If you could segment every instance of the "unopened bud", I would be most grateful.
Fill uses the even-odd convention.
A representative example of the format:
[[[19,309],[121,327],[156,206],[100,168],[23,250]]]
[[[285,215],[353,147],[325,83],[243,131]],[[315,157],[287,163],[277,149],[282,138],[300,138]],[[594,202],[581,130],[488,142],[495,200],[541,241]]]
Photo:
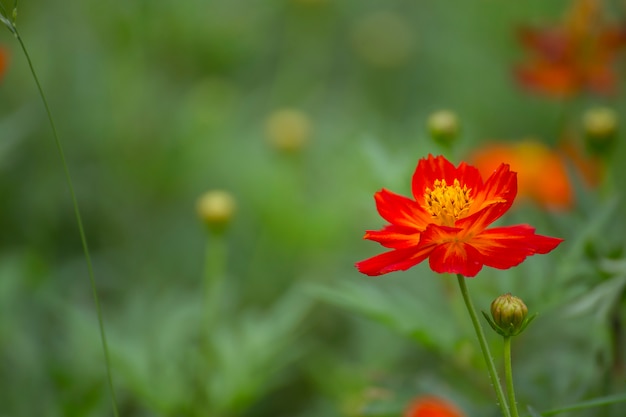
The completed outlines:
[[[441,110],[431,114],[428,119],[427,123],[429,132],[433,140],[443,145],[448,146],[457,138],[459,131],[459,122],[457,116],[454,112],[447,110]]]
[[[230,222],[234,214],[236,208],[236,204],[234,198],[229,192],[218,190],[213,190],[205,193],[198,199],[196,208],[199,217],[211,232],[219,233],[223,232]]]
[[[520,298],[512,296],[509,292],[495,299],[491,304],[491,319],[487,314],[483,313],[489,323],[494,330],[505,337],[515,336],[521,333],[535,317],[535,315],[528,317],[528,308]]]
[[[587,110],[583,116],[583,126],[588,150],[593,153],[599,155],[606,154],[613,146],[616,140],[618,125],[618,118],[617,114],[613,109],[606,107],[599,107]]]
[[[310,137],[312,128],[310,119],[306,114],[298,110],[292,109],[284,109],[273,112],[267,120],[266,127],[266,133],[269,141],[277,150],[289,152],[299,151],[306,145]]]

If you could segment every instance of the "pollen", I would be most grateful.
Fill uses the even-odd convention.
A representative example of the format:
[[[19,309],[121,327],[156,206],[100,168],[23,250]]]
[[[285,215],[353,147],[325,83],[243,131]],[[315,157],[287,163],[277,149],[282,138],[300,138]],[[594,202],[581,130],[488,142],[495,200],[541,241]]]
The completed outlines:
[[[444,179],[434,181],[433,188],[427,187],[424,194],[424,207],[431,215],[434,219],[438,219],[441,225],[448,226],[454,226],[456,220],[465,217],[468,213],[473,200],[470,196],[471,191],[465,184],[462,188],[459,181],[455,179],[452,185],[448,185]]]

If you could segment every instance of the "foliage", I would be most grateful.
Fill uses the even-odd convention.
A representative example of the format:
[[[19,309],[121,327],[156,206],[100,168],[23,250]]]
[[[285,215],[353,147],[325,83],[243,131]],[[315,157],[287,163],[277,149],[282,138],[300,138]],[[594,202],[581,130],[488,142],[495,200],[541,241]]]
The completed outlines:
[[[383,187],[409,196],[408,183],[419,157],[443,153],[456,164],[495,139],[513,143],[530,137],[564,156],[575,199],[570,208],[555,211],[528,200],[515,205],[502,224],[532,223],[539,233],[566,239],[555,252],[502,272],[487,268],[468,283],[479,309],[487,310],[493,298],[507,292],[523,298],[531,313],[540,314],[512,346],[519,409],[532,415],[600,397],[617,398],[625,392],[626,332],[626,212],[621,161],[626,157],[624,134],[618,127],[613,147],[603,155],[586,155],[581,117],[587,108],[603,105],[625,115],[626,100],[619,84],[611,97],[576,94],[565,101],[531,94],[516,83],[512,68],[526,57],[514,33],[521,24],[556,22],[571,3],[534,1],[500,4],[350,0],[183,1],[145,0],[121,2],[20,0],[17,24],[31,55],[63,141],[89,241],[112,362],[113,379],[121,416],[293,416],[399,416],[415,395],[430,394],[449,398],[470,417],[498,415],[481,356],[452,277],[436,275],[425,266],[379,278],[361,277],[353,263],[377,252],[376,245],[361,240],[364,231],[381,227],[371,196]],[[22,53],[10,31],[4,31],[0,46],[9,56],[0,83],[0,338],[0,416],[110,416],[111,407],[96,315],[72,207],[41,102]],[[208,232],[195,214],[196,201],[206,190],[228,190],[238,208],[221,238],[227,250],[213,260]],[[428,115],[443,108],[453,110],[461,124],[456,138],[444,148],[428,136]],[[268,121],[285,110],[307,125],[288,128],[308,137],[285,150],[268,134]],[[206,318],[205,258],[223,263],[219,313],[213,321]],[[583,408],[562,415],[622,417],[625,404],[614,400],[599,408]],[[616,2],[606,5],[609,20],[618,21],[626,11]],[[598,169],[595,183],[582,174],[580,159]],[[488,338],[497,359],[502,349],[496,333]],[[576,144],[578,160],[560,145]],[[14,0],[1,0],[11,10]]]

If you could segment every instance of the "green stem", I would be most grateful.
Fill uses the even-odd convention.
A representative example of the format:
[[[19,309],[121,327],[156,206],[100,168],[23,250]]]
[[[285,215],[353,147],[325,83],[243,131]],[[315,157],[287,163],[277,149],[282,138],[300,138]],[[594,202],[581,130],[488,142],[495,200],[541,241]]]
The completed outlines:
[[[510,408],[511,414],[512,417],[519,417],[517,406],[514,389],[512,372],[511,353],[511,341],[512,337],[506,336],[504,339],[504,355],[505,377],[505,381]]]
[[[207,242],[204,276],[205,296],[205,306],[208,328],[211,328],[220,312],[222,288],[222,283],[225,272],[227,252],[223,234],[209,231]]]
[[[202,327],[204,330],[201,334],[202,342],[204,351],[202,352],[207,362],[209,371],[213,368],[215,360],[214,355],[213,337],[215,326],[221,312],[223,279],[225,275],[227,254],[227,246],[223,233],[208,230],[206,244],[203,276],[204,308],[205,321]],[[205,387],[206,380],[200,377],[195,386],[197,389],[194,402],[195,405],[191,407],[191,416],[196,417],[202,416],[206,411],[211,409],[211,400],[207,394]]]
[[[457,278],[461,292],[469,314],[481,348],[491,381],[493,387],[496,394],[497,400],[502,413],[503,417],[512,417],[509,410],[498,376],[493,359],[491,354],[483,331],[479,321],[465,282],[466,278],[462,274],[457,274]]]
[[[57,150],[61,160],[70,194],[79,232],[90,281],[93,299],[95,304],[107,375],[108,382],[113,406],[114,416],[119,417],[115,392],[113,384],[108,345],[105,332],[103,318],[96,285],[93,267],[82,220],[76,195],[63,148],[58,135],[49,106],[26,47],[18,31],[16,26],[12,24],[10,28],[19,43],[28,63],[30,70],[37,87],[39,94],[44,106],[53,135]]]

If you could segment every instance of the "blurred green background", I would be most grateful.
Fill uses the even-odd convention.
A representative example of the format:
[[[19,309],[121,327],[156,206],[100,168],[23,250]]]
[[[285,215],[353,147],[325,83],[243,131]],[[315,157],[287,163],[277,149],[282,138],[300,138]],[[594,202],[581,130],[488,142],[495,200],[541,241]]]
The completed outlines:
[[[499,415],[483,363],[453,278],[435,275],[426,265],[375,279],[359,275],[353,263],[382,251],[378,245],[361,240],[365,230],[383,227],[371,196],[382,187],[409,196],[411,176],[419,158],[444,152],[456,164],[487,141],[533,137],[555,147],[567,127],[579,132],[582,111],[596,105],[609,105],[622,114],[626,104],[623,87],[610,99],[584,95],[559,101],[527,93],[516,84],[512,70],[526,56],[515,34],[520,25],[558,23],[571,1],[467,2],[347,0],[20,1],[18,26],[47,96],[68,160],[90,245],[111,355],[113,380],[121,416],[399,416],[412,398],[425,394],[440,395],[457,404],[469,416]],[[44,110],[24,56],[8,30],[0,40],[11,56],[0,92],[0,416],[111,416],[112,412],[95,309],[69,193]],[[577,200],[572,210],[556,212],[521,203],[503,219],[503,224],[530,223],[541,233],[567,239],[553,254],[532,258],[510,271],[483,270],[469,285],[479,309],[487,310],[492,299],[506,291],[522,297],[539,318],[514,344],[514,369],[520,404],[542,410],[624,390],[624,354],[626,263],[624,256],[624,174],[619,165],[626,152],[622,135],[608,160],[605,182],[596,189],[585,188],[574,178]],[[196,213],[196,200],[208,189],[230,191],[238,206],[223,240],[211,240]],[[425,126],[429,115],[440,108],[457,112],[462,130],[451,151],[432,141]],[[217,320],[206,321],[205,273],[225,262]],[[615,405],[570,416],[624,416],[624,406]],[[292,134],[306,141],[288,150],[271,138]],[[624,19],[624,8],[607,3],[611,20]],[[498,336],[488,334],[498,359],[501,348]],[[297,117],[279,119],[285,108]]]

